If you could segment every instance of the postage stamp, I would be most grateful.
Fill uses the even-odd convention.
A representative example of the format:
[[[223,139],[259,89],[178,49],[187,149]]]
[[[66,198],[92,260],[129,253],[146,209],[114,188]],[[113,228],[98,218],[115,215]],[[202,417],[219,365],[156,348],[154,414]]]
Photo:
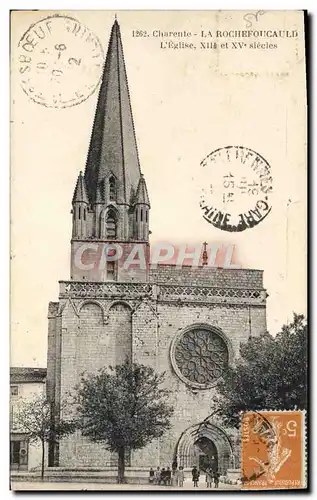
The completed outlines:
[[[51,108],[64,108],[78,105],[87,99],[96,89],[100,80],[104,57],[102,47],[98,38],[88,28],[72,17],[61,15],[54,15],[45,18],[30,26],[20,39],[19,46],[18,63],[22,89],[31,100],[38,104]]]
[[[271,210],[270,195],[272,191],[272,178],[270,165],[261,155],[250,149],[242,146],[228,146],[216,150],[209,154],[201,163],[201,189],[200,206],[205,220],[217,228],[228,232],[240,232],[255,226],[265,219]]]
[[[259,490],[276,489],[300,489],[306,486],[305,455],[305,411],[265,411],[261,412],[251,411],[243,414],[241,424],[242,437],[241,442],[242,461],[243,489],[255,489]]]

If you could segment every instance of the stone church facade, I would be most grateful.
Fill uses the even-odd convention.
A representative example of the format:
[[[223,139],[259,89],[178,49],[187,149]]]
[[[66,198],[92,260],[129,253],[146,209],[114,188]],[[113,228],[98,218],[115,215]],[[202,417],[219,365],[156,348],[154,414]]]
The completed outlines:
[[[58,408],[59,404],[74,387],[83,371],[94,372],[103,366],[121,364],[127,357],[135,362],[151,365],[158,372],[166,372],[166,385],[172,390],[171,402],[175,409],[171,429],[160,439],[141,450],[133,451],[128,458],[128,465],[138,468],[171,466],[176,457],[179,466],[190,467],[195,463],[201,466],[209,460],[223,472],[239,467],[239,438],[233,431],[224,428],[213,408],[219,380],[225,369],[238,355],[240,343],[252,336],[258,336],[266,331],[266,292],[264,288],[262,270],[212,268],[205,263],[197,267],[161,265],[151,267],[149,263],[150,248],[149,233],[150,202],[145,179],[140,169],[119,25],[116,20],[112,28],[91,137],[85,172],[79,174],[72,200],[73,227],[71,245],[71,265],[70,280],[60,282],[59,301],[49,303],[48,322],[47,392],[53,406]],[[92,443],[78,433],[49,448],[49,465],[74,468],[117,466],[117,457],[100,445]],[[120,248],[123,260],[135,247],[143,250],[147,265],[137,267],[132,271],[115,259],[105,259],[105,248]]]

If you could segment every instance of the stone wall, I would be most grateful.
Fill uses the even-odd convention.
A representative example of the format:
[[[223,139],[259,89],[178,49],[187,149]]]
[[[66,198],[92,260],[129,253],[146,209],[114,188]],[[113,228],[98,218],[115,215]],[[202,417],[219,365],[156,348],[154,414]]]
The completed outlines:
[[[121,364],[127,357],[131,359],[132,337],[131,310],[128,305],[120,302],[113,303],[109,311],[109,315],[106,319],[102,304],[97,301],[78,301],[72,304],[68,301],[65,306],[62,313],[63,323],[61,381],[61,400],[65,399],[69,393],[72,393],[83,372],[94,373],[101,368],[111,365]],[[60,446],[60,465],[74,467],[82,465],[104,467],[113,463],[113,457],[103,446],[94,444],[77,434],[75,439],[71,436],[61,441]]]
[[[152,266],[150,269],[150,281],[157,283],[168,283],[189,285],[193,286],[198,285],[202,285],[218,287],[229,287],[263,289],[263,271],[259,270],[245,269],[228,269],[216,268],[205,266],[196,267],[190,266],[185,266],[181,267],[169,265],[159,265],[156,269]]]
[[[109,245],[113,250],[117,248],[117,259],[109,254],[110,258],[114,259],[115,273],[114,281],[125,282],[146,282],[148,278],[149,257],[150,253],[149,244],[144,241],[133,241],[129,242],[117,240],[113,242],[94,239],[88,240],[73,239],[71,246],[71,280],[80,281],[104,282],[110,279],[107,273],[107,265],[106,252],[110,252]]]
[[[208,390],[194,390],[181,381],[172,367],[170,351],[173,338],[186,327],[197,324],[204,324],[219,328],[227,338],[234,356],[238,356],[240,341],[247,341],[249,334],[249,310],[248,306],[210,305],[206,306],[182,304],[162,304],[158,303],[156,312],[143,310],[143,324],[135,330],[134,338],[137,337],[138,345],[142,345],[142,349],[137,350],[136,359],[141,362],[155,366],[159,372],[166,372],[166,385],[171,391],[171,403],[175,408],[172,420],[172,429],[157,443],[153,443],[143,450],[133,453],[138,466],[171,466],[174,451],[181,434],[189,427],[200,422],[211,414],[212,399],[216,394],[216,387]],[[251,335],[258,335],[266,331],[265,308],[260,307],[252,309]],[[157,326],[157,340],[156,353],[154,353],[155,345],[155,322]]]
[[[184,431],[210,415],[213,397],[216,393],[216,387],[209,389],[194,389],[182,381],[176,373],[171,363],[171,346],[173,339],[185,329],[194,325],[205,325],[218,329],[225,338],[233,357],[238,355],[241,341],[246,341],[250,335],[260,335],[266,331],[266,296],[263,287],[261,271],[216,269],[184,270],[164,266],[151,272],[151,284],[135,284],[65,283],[61,284],[59,315],[54,318],[58,306],[50,306],[50,318],[48,368],[48,379],[55,378],[56,386],[55,395],[61,394],[62,399],[74,387],[83,371],[93,372],[104,366],[121,363],[129,353],[134,361],[152,366],[158,372],[166,372],[166,385],[171,391],[171,403],[175,409],[172,419],[172,428],[160,439],[154,441],[144,449],[132,452],[131,466],[143,467],[170,466],[178,440]],[[69,467],[88,466],[103,467],[115,464],[116,457],[99,445],[93,444],[79,435],[64,439],[60,444],[60,465]],[[212,294],[217,288],[227,293]],[[195,286],[200,287],[198,296],[194,291]],[[59,365],[58,352],[62,352]],[[154,278],[159,284],[155,285]]]

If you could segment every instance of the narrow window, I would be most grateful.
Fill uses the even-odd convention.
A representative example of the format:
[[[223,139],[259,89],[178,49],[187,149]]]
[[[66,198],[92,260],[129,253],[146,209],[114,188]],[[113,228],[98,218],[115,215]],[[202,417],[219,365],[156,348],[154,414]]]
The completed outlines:
[[[114,201],[116,198],[116,186],[114,177],[110,177],[109,182],[109,193],[110,201]]]
[[[112,281],[116,280],[115,279],[115,262],[111,261],[108,261],[107,264],[107,280]]]
[[[116,239],[117,235],[117,231],[116,216],[112,209],[110,210],[107,215],[106,222],[106,235],[107,239]]]
[[[146,221],[148,224],[148,210],[147,208],[145,212],[146,217]]]
[[[143,220],[143,208],[141,208],[140,211],[140,219],[142,223]]]
[[[79,219],[81,219],[81,206],[79,206]]]
[[[84,208],[83,211],[84,217],[84,221],[86,221],[86,208]]]
[[[10,442],[10,462],[12,466],[19,466],[20,464],[20,448],[21,442],[19,441],[15,441],[15,440]]]
[[[138,222],[138,207],[136,210],[136,222]]]
[[[18,396],[18,386],[16,385],[12,385],[10,388],[11,397],[12,396]]]

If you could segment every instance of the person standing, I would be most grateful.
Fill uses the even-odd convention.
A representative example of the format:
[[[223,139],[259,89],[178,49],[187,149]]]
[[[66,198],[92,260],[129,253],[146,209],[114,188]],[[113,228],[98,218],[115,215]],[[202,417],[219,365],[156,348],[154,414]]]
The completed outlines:
[[[177,470],[173,469],[172,470],[171,486],[173,487],[177,486]]]
[[[212,488],[212,485],[213,477],[211,468],[207,468],[206,473],[206,487],[208,488]]]
[[[217,471],[215,471],[213,475],[214,482],[215,486],[215,488],[219,488],[219,479],[220,473]]]
[[[177,483],[178,487],[183,487],[184,481],[184,471],[182,466],[180,466],[178,471],[177,472]]]
[[[171,469],[169,468],[171,467],[167,467],[166,476],[166,483],[167,485],[171,485],[172,473]]]
[[[177,470],[177,459],[174,459],[172,465],[172,471],[174,474]]]
[[[149,473],[149,483],[152,484],[153,484],[154,480],[154,471],[152,467],[151,466]]]
[[[192,478],[194,485],[194,487],[198,487],[198,484],[200,473],[196,466],[194,466],[192,470]]]
[[[175,457],[172,463],[172,476],[171,485],[175,487],[176,485],[177,487],[177,460]]]
[[[159,484],[160,482],[160,467],[157,467],[157,468],[154,475],[155,484]]]
[[[160,480],[160,484],[166,484],[166,471],[164,466],[161,471]]]

